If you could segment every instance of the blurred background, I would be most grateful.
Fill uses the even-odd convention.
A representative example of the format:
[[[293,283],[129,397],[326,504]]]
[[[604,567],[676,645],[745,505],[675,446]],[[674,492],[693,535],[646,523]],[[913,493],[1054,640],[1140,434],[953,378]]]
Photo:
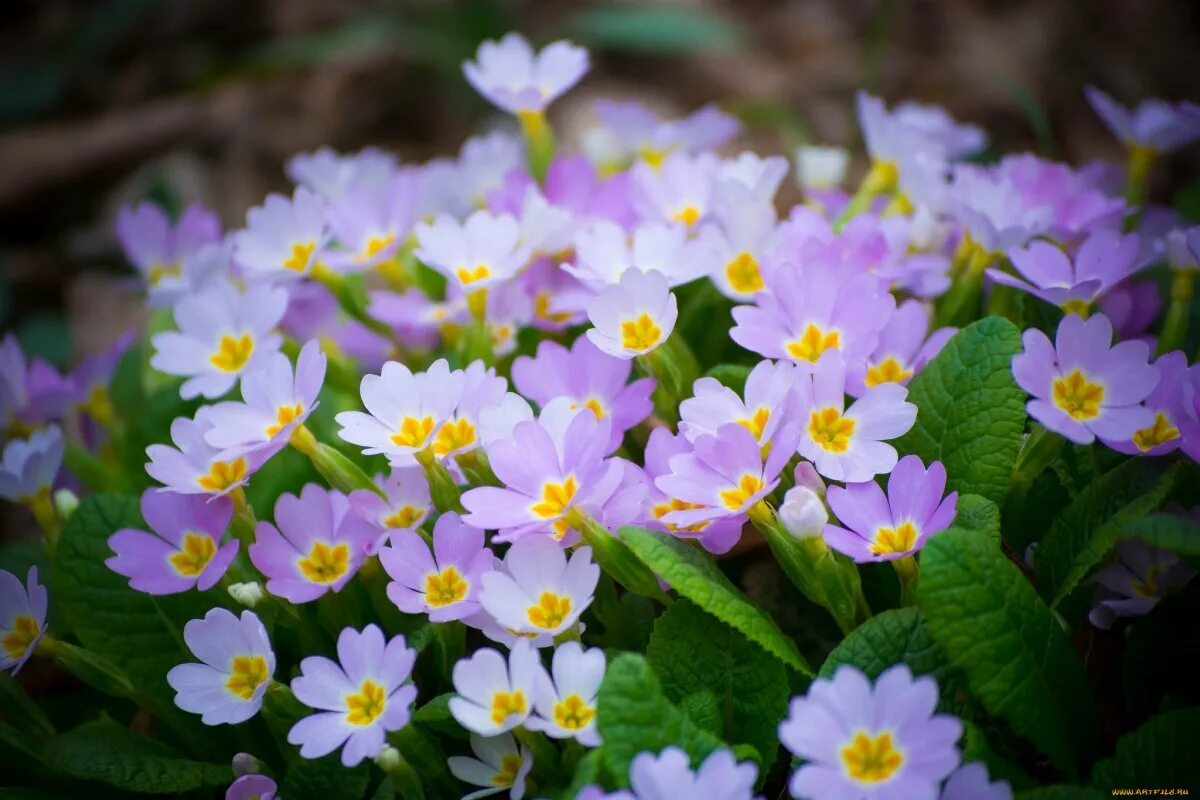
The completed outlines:
[[[175,209],[195,200],[213,207],[231,228],[269,191],[287,188],[282,166],[289,155],[327,145],[345,151],[378,144],[411,161],[456,151],[466,136],[503,122],[462,80],[460,66],[482,39],[518,29],[539,45],[564,36],[593,49],[593,72],[551,111],[563,142],[588,123],[591,101],[601,95],[640,99],[666,114],[681,114],[713,100],[747,124],[738,146],[789,154],[803,141],[859,146],[851,99],[860,86],[894,101],[911,98],[944,104],[955,116],[987,127],[995,152],[1024,149],[1075,162],[1118,155],[1118,148],[1084,102],[1081,86],[1093,82],[1126,103],[1150,95],[1200,101],[1200,4],[1183,0],[791,0],[676,0],[672,2],[544,2],[491,0],[5,0],[0,36],[0,328],[16,330],[27,350],[62,366],[105,346],[144,313],[111,230],[119,206],[149,196]],[[1194,149],[1159,172],[1158,197],[1186,190],[1197,165]]]

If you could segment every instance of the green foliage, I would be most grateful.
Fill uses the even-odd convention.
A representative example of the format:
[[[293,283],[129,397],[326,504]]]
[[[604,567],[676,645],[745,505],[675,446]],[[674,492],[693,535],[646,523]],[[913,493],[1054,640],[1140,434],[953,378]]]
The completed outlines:
[[[716,715],[716,731],[727,741],[749,743],[770,763],[777,748],[776,728],[779,720],[785,716],[789,693],[786,667],[740,633],[690,602],[678,600],[657,620],[646,654],[649,662],[661,680],[664,692],[668,699],[681,705],[696,723],[704,724],[704,717],[693,709],[712,709]]]
[[[577,13],[573,26],[581,40],[598,47],[652,52],[657,56],[709,50],[736,50],[744,45],[748,35],[741,27],[723,15],[694,8],[656,6],[620,5],[593,8]]]
[[[1200,740],[1200,711],[1194,708],[1165,712],[1118,740],[1115,755],[1095,765],[1090,781],[1097,789],[1162,787],[1169,788],[1200,788],[1200,759],[1196,759],[1196,745]]]
[[[1005,557],[991,538],[953,528],[930,539],[922,554],[918,598],[933,637],[955,667],[963,673],[972,692],[990,713],[1006,721],[1014,731],[1033,742],[1065,774],[1075,776],[1085,758],[1095,750],[1098,719],[1087,677],[1060,626],[1019,569]]]
[[[343,767],[338,751],[318,759],[295,758],[290,762],[280,788],[279,797],[300,800],[359,800],[365,793],[370,775],[370,765],[365,763],[351,769]]]
[[[993,502],[981,496],[972,494],[961,494],[958,499],[956,516],[953,524],[960,529],[981,531],[998,540],[1001,535],[1001,513],[999,507]]]
[[[999,504],[1008,491],[1012,467],[1021,444],[1025,423],[1025,394],[1015,383],[1011,371],[1011,358],[1021,350],[1020,332],[1010,321],[997,317],[989,317],[973,323],[955,335],[942,350],[909,384],[909,400],[918,406],[917,424],[895,444],[902,453],[918,455],[925,463],[940,459],[948,471],[948,490],[977,494]]]
[[[812,675],[812,670],[796,649],[795,644],[781,632],[773,620],[736,588],[705,553],[673,537],[640,528],[626,527],[621,529],[620,537],[638,557],[677,592],[706,611],[739,631],[788,666],[801,673]]]

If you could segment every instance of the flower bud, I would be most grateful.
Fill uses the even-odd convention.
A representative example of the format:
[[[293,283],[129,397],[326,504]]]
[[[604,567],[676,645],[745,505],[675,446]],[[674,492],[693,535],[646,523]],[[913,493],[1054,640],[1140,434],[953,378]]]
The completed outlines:
[[[402,762],[402,758],[400,752],[394,747],[390,745],[385,745],[375,758],[376,764],[386,773],[390,773],[396,770]]]
[[[807,461],[800,461],[796,466],[793,473],[795,486],[808,488],[819,497],[824,498],[826,489],[825,484],[813,465]]]
[[[790,535],[798,539],[804,539],[820,536],[829,518],[827,510],[821,497],[808,486],[798,485],[787,492],[778,511],[778,517]]]
[[[69,520],[79,505],[79,498],[69,489],[64,488],[56,491],[53,496],[54,504],[59,516],[64,524]]]
[[[849,152],[842,148],[821,146],[803,146],[798,148],[795,155],[796,165],[796,178],[803,190],[819,189],[831,189],[839,187],[844,181],[849,161]]]
[[[256,774],[261,772],[261,765],[258,759],[248,753],[237,753],[232,760],[232,770],[236,778],[251,774]]]
[[[262,587],[258,582],[247,582],[233,584],[228,587],[228,593],[234,601],[248,608],[253,609],[262,599],[264,595]]]

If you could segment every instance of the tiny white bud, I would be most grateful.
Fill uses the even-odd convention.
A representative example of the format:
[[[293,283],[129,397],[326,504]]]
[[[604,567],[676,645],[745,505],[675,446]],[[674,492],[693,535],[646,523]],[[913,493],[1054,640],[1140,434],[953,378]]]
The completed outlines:
[[[803,190],[839,188],[844,181],[849,161],[849,152],[843,148],[822,146],[802,146],[797,148],[795,156],[796,166],[796,179]]]
[[[374,759],[377,765],[386,773],[390,773],[398,768],[403,760],[399,751],[394,747],[386,744]]]
[[[69,520],[79,505],[79,498],[69,489],[64,488],[56,491],[53,496],[55,508],[59,516],[64,523]]]
[[[247,753],[237,753],[232,760],[232,770],[236,778],[251,774],[256,774],[261,772],[261,764],[255,757]]]
[[[263,590],[260,584],[256,582],[241,583],[233,584],[228,587],[228,593],[235,602],[252,609],[261,601],[264,595]]]
[[[795,486],[786,493],[784,500],[778,511],[778,517],[787,531],[796,539],[806,539],[822,535],[823,529],[829,519],[827,510],[820,496],[807,486]]]

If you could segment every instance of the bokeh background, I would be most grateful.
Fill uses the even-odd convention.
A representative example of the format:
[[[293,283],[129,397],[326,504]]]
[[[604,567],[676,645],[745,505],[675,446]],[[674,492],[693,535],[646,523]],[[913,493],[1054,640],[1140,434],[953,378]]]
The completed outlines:
[[[1149,95],[1200,100],[1200,4],[1187,0],[680,0],[672,2],[544,2],[496,0],[4,0],[0,33],[0,327],[17,330],[27,349],[60,365],[101,348],[144,313],[112,234],[112,219],[121,205],[150,195],[171,207],[203,201],[235,228],[268,191],[286,189],[282,163],[292,154],[327,144],[344,151],[379,144],[412,161],[456,150],[464,137],[503,122],[461,79],[460,64],[482,39],[518,29],[540,44],[565,36],[593,49],[594,68],[583,84],[551,109],[564,140],[587,124],[591,101],[600,94],[640,99],[671,115],[714,101],[747,122],[740,145],[789,154],[803,140],[857,146],[852,97],[863,86],[893,101],[908,97],[945,104],[957,117],[985,125],[998,150],[1027,149],[1073,161],[1118,156],[1118,148],[1086,106],[1080,88],[1092,82],[1126,102]],[[1198,165],[1193,151],[1158,172],[1160,198],[1185,190]]]

